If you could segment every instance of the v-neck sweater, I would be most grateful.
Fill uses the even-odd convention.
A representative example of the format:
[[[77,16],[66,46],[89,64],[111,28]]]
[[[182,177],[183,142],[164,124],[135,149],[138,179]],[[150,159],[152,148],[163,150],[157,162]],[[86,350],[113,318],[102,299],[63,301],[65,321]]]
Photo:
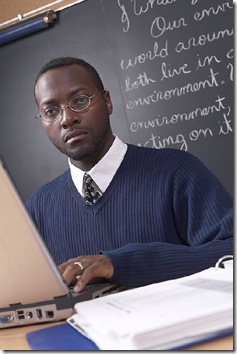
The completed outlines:
[[[109,257],[114,267],[114,275],[110,280],[129,287],[134,287],[184,276],[200,271],[215,264],[219,257],[233,253],[233,222],[232,199],[221,183],[198,158],[186,152],[174,149],[154,149],[128,145],[128,149],[120,166],[106,191],[95,205],[87,206],[74,185],[69,170],[39,189],[27,202],[27,207],[56,264],[60,264],[71,258],[79,256],[103,253]]]

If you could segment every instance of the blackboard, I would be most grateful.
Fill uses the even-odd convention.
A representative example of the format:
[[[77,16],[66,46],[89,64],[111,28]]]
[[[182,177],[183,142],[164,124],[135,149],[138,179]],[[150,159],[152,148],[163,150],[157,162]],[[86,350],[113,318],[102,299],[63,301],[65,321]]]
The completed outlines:
[[[233,61],[234,41],[233,37],[234,17],[233,2],[216,0],[87,0],[70,8],[61,11],[55,24],[48,29],[0,47],[1,96],[0,101],[1,126],[0,137],[0,153],[3,157],[24,201],[40,186],[56,176],[67,168],[67,159],[52,146],[42,129],[39,121],[33,120],[37,110],[33,96],[33,88],[35,77],[39,69],[50,59],[60,56],[76,56],[87,60],[96,67],[112,97],[114,110],[111,120],[113,130],[125,142],[161,149],[166,147],[185,150],[199,157],[217,176],[229,191],[233,195],[234,155],[233,114],[234,108]]]
[[[119,80],[131,135],[132,143],[160,149],[165,147],[182,149],[190,152],[199,157],[224,182],[228,189],[232,191],[233,171],[233,31],[233,5],[231,1],[175,0],[135,1],[118,0],[106,3],[105,12]]]

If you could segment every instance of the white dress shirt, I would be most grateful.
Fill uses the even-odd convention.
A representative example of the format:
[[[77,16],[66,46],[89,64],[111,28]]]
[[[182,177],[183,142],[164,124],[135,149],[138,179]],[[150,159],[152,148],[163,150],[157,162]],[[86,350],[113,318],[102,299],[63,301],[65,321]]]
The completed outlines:
[[[127,150],[127,145],[120,140],[116,135],[114,141],[108,152],[104,156],[91,170],[87,172],[92,178],[103,193],[104,193],[107,188],[112,180],[122,161],[124,157]],[[83,178],[85,173],[86,172],[74,166],[68,158],[68,161],[71,173],[72,179],[79,193],[83,196]]]

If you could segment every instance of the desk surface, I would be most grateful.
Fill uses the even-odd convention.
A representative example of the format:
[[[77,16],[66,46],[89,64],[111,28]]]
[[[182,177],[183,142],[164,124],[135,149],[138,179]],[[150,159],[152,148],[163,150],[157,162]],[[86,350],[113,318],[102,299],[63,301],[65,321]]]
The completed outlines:
[[[62,322],[51,323],[36,325],[25,326],[6,329],[0,329],[0,350],[31,350],[25,337],[26,333],[36,330],[64,323]],[[185,350],[233,350],[233,336],[229,336],[224,338],[209,342],[199,345],[187,348]]]

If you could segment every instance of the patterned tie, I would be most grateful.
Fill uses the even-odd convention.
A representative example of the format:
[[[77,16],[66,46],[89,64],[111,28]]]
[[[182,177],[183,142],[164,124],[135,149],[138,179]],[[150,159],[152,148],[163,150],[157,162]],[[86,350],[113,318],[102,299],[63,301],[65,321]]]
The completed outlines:
[[[91,176],[86,173],[84,175],[83,188],[84,200],[87,205],[92,205],[96,203],[101,196],[102,194],[98,187],[94,181],[91,177]]]

